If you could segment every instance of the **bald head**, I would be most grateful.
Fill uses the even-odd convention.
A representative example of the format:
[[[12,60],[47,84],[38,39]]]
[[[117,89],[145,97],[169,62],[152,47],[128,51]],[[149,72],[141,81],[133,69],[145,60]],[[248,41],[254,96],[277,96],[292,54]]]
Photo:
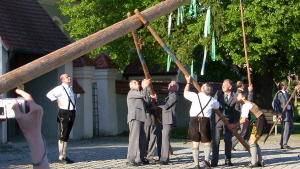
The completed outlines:
[[[62,74],[60,77],[61,82],[67,85],[69,85],[71,81],[71,77],[67,74]]]

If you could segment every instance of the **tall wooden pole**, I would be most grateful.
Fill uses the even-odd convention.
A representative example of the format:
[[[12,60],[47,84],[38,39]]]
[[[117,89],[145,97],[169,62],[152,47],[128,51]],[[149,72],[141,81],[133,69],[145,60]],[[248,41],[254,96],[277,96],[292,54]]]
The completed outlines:
[[[138,38],[135,30],[133,30],[132,33],[134,41],[135,46],[141,63],[145,77],[146,79],[150,79],[150,76],[148,68],[143,55],[139,45],[138,42]],[[149,85],[150,90],[150,94],[153,95],[155,94],[152,82],[150,82],[150,87]],[[158,121],[161,123],[161,116],[159,112],[160,111],[156,112],[156,116]],[[154,99],[152,99],[152,102],[154,106],[157,106],[157,101]],[[131,15],[129,11],[127,14],[128,17],[131,17]]]
[[[143,69],[144,74],[146,79],[150,79],[150,75],[143,55],[141,51],[140,47],[138,43],[138,38],[135,30],[133,30],[132,33],[134,41],[139,58]],[[155,109],[155,113],[157,121],[160,123],[161,123],[162,118],[159,109]],[[155,94],[154,89],[152,82],[150,82],[150,87],[149,85],[150,90],[150,94],[153,95]],[[173,155],[173,151],[171,145],[169,145],[169,155]],[[156,100],[154,99],[152,99],[152,102],[154,106],[156,106],[158,105]],[[131,16],[130,12],[126,14],[129,18]]]
[[[248,84],[250,85],[252,84],[251,81],[250,71],[248,59],[247,48],[246,37],[245,32],[244,21],[243,12],[242,1],[240,0],[240,4],[241,20],[242,25],[243,39],[244,47],[245,57],[247,70]]]
[[[282,110],[282,114],[284,112],[287,107],[289,103],[292,99],[294,96],[296,92],[300,87],[300,81],[297,86],[296,86],[294,90],[290,96],[290,97],[284,106]],[[265,137],[264,142],[264,143],[266,142],[268,138],[271,134],[274,128],[277,124],[280,119],[280,117],[278,117],[271,128],[267,136]],[[298,85],[298,89],[297,87]]]
[[[142,24],[137,16],[132,16],[106,28],[89,36],[64,47],[31,62],[25,65],[7,73],[1,76],[0,77],[0,93],[3,93],[18,86],[27,82],[71,61],[87,53],[112,41],[142,26]],[[154,20],[173,11],[178,8],[190,2],[190,0],[166,0],[142,12],[145,17],[150,21]]]
[[[186,77],[190,76],[190,75],[182,65],[181,63],[173,53],[166,45],[155,31],[143,15],[136,9],[135,12],[141,20],[158,42],[163,48],[172,58],[181,71],[183,72]],[[249,145],[243,139],[238,133],[230,128],[229,129],[229,125],[230,123],[228,121],[222,114],[219,110],[220,109],[213,109],[213,110],[219,117],[224,123],[227,127],[236,137],[240,142],[247,150],[250,153]],[[191,81],[196,89],[200,92],[201,92],[201,88],[197,82],[192,79],[192,77],[191,76]]]

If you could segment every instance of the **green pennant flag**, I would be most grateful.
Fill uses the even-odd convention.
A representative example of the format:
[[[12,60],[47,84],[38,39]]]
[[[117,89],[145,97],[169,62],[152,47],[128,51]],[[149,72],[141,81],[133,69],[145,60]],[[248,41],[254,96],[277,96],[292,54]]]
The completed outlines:
[[[193,1],[195,0],[191,0],[188,14],[189,17],[192,17],[193,11]]]
[[[172,12],[171,12],[168,19],[168,34],[167,36],[169,39],[170,35],[171,28],[172,20]]]
[[[177,17],[177,26],[181,25],[180,24],[180,18],[181,12],[181,8],[178,8]]]
[[[212,42],[211,53],[211,57],[212,61],[215,61],[216,53],[215,49],[216,51],[215,46],[215,40],[214,31],[212,34],[212,40],[211,44]]]
[[[192,78],[194,78],[194,63],[192,59],[191,64],[191,73],[190,73]]]
[[[193,3],[194,15],[193,17],[196,18],[197,16],[197,11],[196,0],[193,0]]]
[[[181,8],[181,24],[183,24],[184,16],[184,14],[185,10],[183,5]]]
[[[172,21],[172,12],[171,12],[168,19],[168,32],[167,36],[169,39],[170,35]],[[166,71],[169,72],[170,68],[171,60],[170,54],[169,56],[168,54],[167,63]]]
[[[191,0],[189,9],[188,16],[191,17],[196,18],[197,17],[197,13],[196,0]]]
[[[210,7],[208,7],[206,17],[204,28],[204,37],[206,38],[209,33],[210,35]]]
[[[166,71],[169,72],[171,63],[171,59],[170,55],[168,55],[167,62],[167,67]]]
[[[207,49],[205,46],[204,52],[203,63],[202,64],[201,73],[199,74],[204,75],[205,65],[207,53]]]

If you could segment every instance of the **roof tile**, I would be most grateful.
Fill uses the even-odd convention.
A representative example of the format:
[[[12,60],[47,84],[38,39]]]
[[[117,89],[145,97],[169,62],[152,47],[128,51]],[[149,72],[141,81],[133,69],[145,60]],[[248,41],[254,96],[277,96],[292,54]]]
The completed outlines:
[[[137,60],[136,60],[128,65],[125,69],[124,72],[124,76],[134,75],[138,76],[140,75],[144,75],[144,74],[141,63],[138,58]],[[178,72],[178,67],[170,67],[170,68],[169,72],[165,71],[167,70],[163,68],[162,65],[158,64],[155,65],[150,67],[148,67],[148,72],[149,70],[150,75],[156,75],[169,74],[169,75],[173,74],[177,74]]]
[[[86,55],[85,55],[83,56],[82,56],[74,60],[73,61],[73,67],[79,67],[90,66],[94,66],[96,65],[94,61]]]
[[[71,43],[69,40],[52,20],[43,8],[37,1],[27,0],[20,0],[16,1],[6,0],[1,0],[0,7],[0,36],[2,40],[6,47],[10,50],[16,50],[20,52],[24,52],[35,53],[43,55],[47,54],[65,46]]]
[[[96,69],[100,69],[115,68],[119,68],[119,66],[117,64],[113,62],[111,58],[106,55],[102,53],[100,54],[96,57],[95,56],[94,61],[96,64]]]

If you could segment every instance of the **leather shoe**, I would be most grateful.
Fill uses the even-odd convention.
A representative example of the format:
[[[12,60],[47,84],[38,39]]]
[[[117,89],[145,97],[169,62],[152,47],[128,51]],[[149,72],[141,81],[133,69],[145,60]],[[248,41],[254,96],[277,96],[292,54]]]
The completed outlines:
[[[157,164],[162,165],[168,165],[168,162],[162,161],[158,161]]]
[[[253,163],[249,163],[249,164],[245,166],[248,168],[250,168],[259,167],[258,163],[252,164]]]
[[[67,157],[60,160],[59,158],[58,163],[65,164],[70,164],[74,163],[74,161],[70,159]]]
[[[129,166],[140,166],[141,164],[134,162],[126,162],[126,165]]]
[[[291,149],[291,147],[287,145],[285,146],[281,146],[281,149]]]
[[[211,166],[209,162],[207,161],[203,161],[203,165],[205,168],[206,169],[211,169]]]
[[[212,162],[211,167],[217,167],[219,165],[215,164],[213,164]]]
[[[147,160],[143,161],[142,160],[142,164],[146,165],[144,164],[149,164],[149,161]]]
[[[65,159],[67,162],[67,164],[70,164],[75,162],[67,157]]]
[[[195,169],[200,169],[200,167],[201,166],[197,165],[196,164]]]
[[[146,159],[146,161],[148,161],[150,163],[155,163],[157,161],[154,159]]]
[[[230,160],[226,160],[225,163],[226,166],[234,166]]]
[[[67,161],[65,159],[61,159],[61,161],[59,158],[58,163],[63,164],[67,164]]]

